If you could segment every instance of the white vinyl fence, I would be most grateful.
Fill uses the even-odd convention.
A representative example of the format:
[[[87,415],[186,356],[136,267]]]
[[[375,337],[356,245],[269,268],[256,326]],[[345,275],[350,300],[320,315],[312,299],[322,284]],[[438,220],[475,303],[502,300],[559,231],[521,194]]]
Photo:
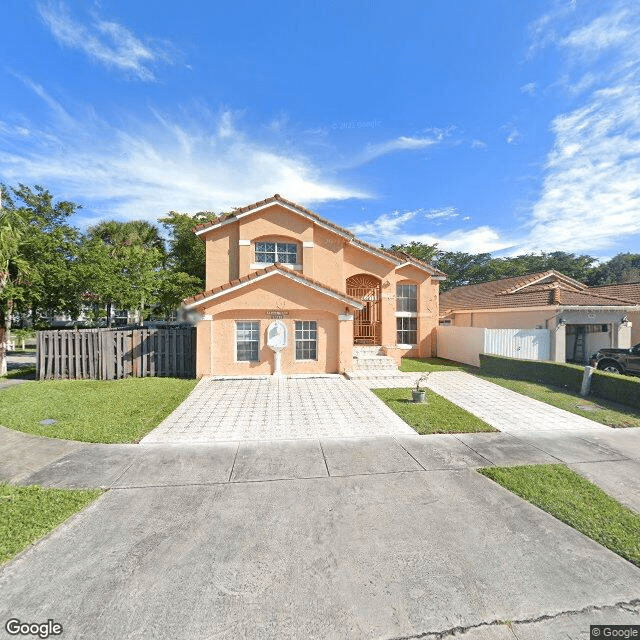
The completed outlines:
[[[444,358],[476,366],[480,365],[480,353],[533,360],[550,360],[550,331],[546,329],[491,329],[475,327],[459,327],[442,325],[438,329],[437,352],[438,357]]]

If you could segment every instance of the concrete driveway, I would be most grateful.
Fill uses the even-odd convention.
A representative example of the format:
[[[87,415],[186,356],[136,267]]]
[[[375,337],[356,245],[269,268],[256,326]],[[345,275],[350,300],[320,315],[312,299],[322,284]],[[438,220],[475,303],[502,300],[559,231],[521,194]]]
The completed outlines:
[[[486,464],[570,460],[572,464],[639,464],[640,433],[628,430],[618,444],[613,434],[561,436],[570,440],[525,440],[506,434],[379,438],[184,446],[116,446],[108,463],[96,464],[105,452],[89,446],[71,451],[22,481],[84,486],[102,477],[111,491],[0,570],[0,619],[61,622],[65,638],[252,639],[402,639],[439,637],[490,638],[588,638],[589,623],[640,623],[640,569],[473,471]]]

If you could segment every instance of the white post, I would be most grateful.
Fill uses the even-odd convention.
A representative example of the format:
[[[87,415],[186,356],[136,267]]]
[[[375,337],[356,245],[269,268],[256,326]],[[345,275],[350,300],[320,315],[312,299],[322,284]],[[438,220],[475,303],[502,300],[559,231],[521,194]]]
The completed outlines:
[[[589,366],[585,366],[580,394],[581,396],[585,397],[589,395],[592,376],[594,369],[594,367]]]

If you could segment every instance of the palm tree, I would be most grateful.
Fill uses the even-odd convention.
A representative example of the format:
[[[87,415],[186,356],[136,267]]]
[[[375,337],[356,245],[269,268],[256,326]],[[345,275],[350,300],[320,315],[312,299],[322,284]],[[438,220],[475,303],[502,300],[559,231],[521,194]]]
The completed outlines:
[[[141,324],[143,317],[145,302],[152,288],[153,277],[159,267],[163,266],[166,260],[166,252],[164,242],[157,227],[145,221],[136,220],[127,222],[111,221],[103,222],[89,229],[90,238],[101,240],[107,248],[112,259],[121,262],[123,270],[127,280],[128,291],[123,292],[122,298],[140,308]],[[111,308],[114,300],[107,300],[107,323],[111,325]]]

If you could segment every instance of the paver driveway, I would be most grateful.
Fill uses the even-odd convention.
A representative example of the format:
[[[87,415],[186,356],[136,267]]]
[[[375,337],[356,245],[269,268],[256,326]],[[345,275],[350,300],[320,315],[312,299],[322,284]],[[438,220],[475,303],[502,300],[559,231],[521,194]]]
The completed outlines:
[[[317,377],[255,377],[251,379],[203,378],[185,401],[155,429],[142,440],[142,444],[161,443],[211,443],[229,441],[262,440],[281,440],[328,437],[360,437],[411,434],[416,433],[367,388],[336,375]]]
[[[610,431],[610,427],[528,397],[459,370],[430,373],[427,386],[431,389],[448,400],[479,417],[502,432],[516,434],[551,431],[590,431],[603,432]]]

